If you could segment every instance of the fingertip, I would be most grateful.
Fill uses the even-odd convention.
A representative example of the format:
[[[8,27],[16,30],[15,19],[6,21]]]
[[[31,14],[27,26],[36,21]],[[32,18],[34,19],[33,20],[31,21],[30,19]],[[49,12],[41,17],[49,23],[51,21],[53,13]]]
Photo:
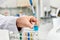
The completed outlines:
[[[36,22],[37,22],[37,19],[33,20]]]

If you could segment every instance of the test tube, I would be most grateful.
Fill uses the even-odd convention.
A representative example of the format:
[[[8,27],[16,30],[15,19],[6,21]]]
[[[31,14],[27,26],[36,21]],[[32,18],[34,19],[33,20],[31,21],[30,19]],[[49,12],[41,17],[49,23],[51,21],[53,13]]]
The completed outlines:
[[[36,17],[36,13],[34,9],[32,0],[29,0],[30,2],[31,7],[33,14],[34,17]],[[34,29],[33,27],[34,31],[38,31],[38,25],[34,25]]]
[[[28,31],[28,37],[30,37],[30,33]]]
[[[22,40],[22,37],[20,37],[20,40]]]
[[[30,40],[30,38],[27,39]]]
[[[30,37],[32,37],[32,31],[30,34]]]
[[[30,38],[30,40],[33,40],[33,38]]]
[[[20,31],[20,36],[22,36],[22,33]]]

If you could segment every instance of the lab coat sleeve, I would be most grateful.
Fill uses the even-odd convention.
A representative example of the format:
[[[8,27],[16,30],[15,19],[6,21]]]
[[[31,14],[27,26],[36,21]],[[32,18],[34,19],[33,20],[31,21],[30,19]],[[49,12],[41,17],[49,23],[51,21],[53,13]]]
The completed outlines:
[[[17,32],[18,32],[16,24],[16,21],[17,17],[10,16],[6,16],[0,15],[0,29],[6,29],[10,31]]]

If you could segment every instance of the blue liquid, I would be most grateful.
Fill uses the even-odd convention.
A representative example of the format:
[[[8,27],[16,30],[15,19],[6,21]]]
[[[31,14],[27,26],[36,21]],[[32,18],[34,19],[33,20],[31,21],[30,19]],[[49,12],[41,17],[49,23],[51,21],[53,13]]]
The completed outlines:
[[[30,36],[30,33],[28,31],[28,36]]]
[[[33,29],[35,30],[33,31],[38,31],[38,26],[36,24]]]
[[[30,40],[30,38],[27,39]]]
[[[33,4],[32,1],[33,0],[29,0],[31,5]]]

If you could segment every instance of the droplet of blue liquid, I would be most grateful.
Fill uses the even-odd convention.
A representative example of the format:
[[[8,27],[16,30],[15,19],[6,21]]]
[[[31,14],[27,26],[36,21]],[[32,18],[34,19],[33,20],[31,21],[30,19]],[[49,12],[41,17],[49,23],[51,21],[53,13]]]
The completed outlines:
[[[34,25],[34,29],[33,27],[34,31],[38,31],[38,26],[36,25]]]

